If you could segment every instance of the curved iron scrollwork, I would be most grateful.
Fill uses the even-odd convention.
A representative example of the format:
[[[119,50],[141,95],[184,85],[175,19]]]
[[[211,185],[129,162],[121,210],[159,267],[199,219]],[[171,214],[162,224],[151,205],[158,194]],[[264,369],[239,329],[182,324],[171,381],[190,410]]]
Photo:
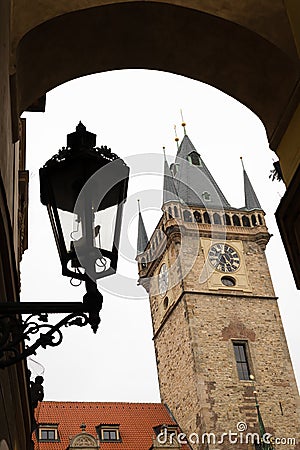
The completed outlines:
[[[62,342],[63,336],[61,328],[74,325],[82,327],[91,322],[88,316],[85,312],[73,312],[64,317],[64,318],[54,325],[48,322],[48,313],[38,313],[32,314],[23,320],[21,316],[13,315],[4,315],[0,316],[0,368],[5,368],[36,353],[36,350],[40,347],[45,348],[49,346],[53,347],[57,346]],[[35,335],[39,337],[27,346],[24,341],[32,341]]]

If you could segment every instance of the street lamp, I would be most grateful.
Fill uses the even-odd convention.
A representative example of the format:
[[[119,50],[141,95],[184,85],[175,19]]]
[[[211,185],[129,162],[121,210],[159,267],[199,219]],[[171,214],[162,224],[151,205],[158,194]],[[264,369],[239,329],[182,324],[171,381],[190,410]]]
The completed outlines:
[[[39,346],[45,347],[58,345],[62,339],[61,326],[90,324],[95,333],[100,321],[99,315],[102,305],[102,296],[97,288],[96,280],[116,273],[123,207],[126,200],[129,174],[129,169],[125,163],[106,146],[96,147],[96,135],[87,131],[84,125],[80,122],[75,131],[67,136],[67,144],[40,169],[40,185],[41,201],[47,208],[59,255],[63,275],[85,282],[86,290],[82,303],[54,302],[42,303],[28,302],[24,303],[16,302],[0,304],[0,368],[6,367],[34,353]],[[47,333],[41,333],[35,343],[19,352],[22,341],[46,327]],[[47,323],[48,313],[62,313],[70,314],[54,326]],[[30,314],[30,317],[23,321],[16,314]],[[36,323],[36,320],[44,323]]]

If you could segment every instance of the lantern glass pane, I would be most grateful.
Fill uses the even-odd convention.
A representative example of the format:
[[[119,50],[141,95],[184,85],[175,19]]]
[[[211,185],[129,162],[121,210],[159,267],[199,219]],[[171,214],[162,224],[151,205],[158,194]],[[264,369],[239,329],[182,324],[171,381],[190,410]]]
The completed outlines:
[[[111,207],[101,211],[96,212],[94,219],[95,241],[95,246],[109,251],[112,251],[114,239],[116,220],[118,205],[113,205]]]

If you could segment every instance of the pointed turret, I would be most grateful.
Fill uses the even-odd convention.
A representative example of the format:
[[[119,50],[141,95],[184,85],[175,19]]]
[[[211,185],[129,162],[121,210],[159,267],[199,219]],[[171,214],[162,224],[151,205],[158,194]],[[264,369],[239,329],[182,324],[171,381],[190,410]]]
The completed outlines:
[[[137,248],[137,255],[139,255],[143,253],[146,247],[148,242],[148,238],[144,223],[140,209],[140,204],[138,199],[139,220],[138,223],[138,229]]]
[[[178,195],[173,175],[168,164],[165,153],[165,149],[163,147],[164,153],[164,176],[163,197],[163,204],[165,204],[171,201],[178,201]]]
[[[186,133],[178,149],[175,164],[176,171],[175,176],[175,181],[179,198],[185,203],[190,206],[230,208],[230,205],[197,151]]]
[[[245,205],[245,209],[249,210],[258,209],[262,209],[249,178],[245,169],[244,166],[242,158],[241,157],[242,167],[243,165],[244,185]]]

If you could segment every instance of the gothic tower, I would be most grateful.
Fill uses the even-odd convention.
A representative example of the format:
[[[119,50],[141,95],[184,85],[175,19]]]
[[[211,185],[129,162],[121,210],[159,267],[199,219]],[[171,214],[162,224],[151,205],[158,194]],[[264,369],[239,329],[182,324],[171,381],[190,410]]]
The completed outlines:
[[[276,439],[276,449],[299,449],[299,408],[297,387],[265,254],[265,248],[270,236],[265,223],[264,214],[244,167],[245,207],[235,209],[229,203],[187,135],[185,135],[179,147],[175,161],[170,167],[165,158],[162,216],[152,236],[148,240],[141,212],[139,218],[138,254],[139,283],[149,292],[161,398],[166,403],[189,440],[193,449],[234,449],[274,448],[274,441],[257,446],[264,430]],[[252,437],[246,433],[257,433]]]

